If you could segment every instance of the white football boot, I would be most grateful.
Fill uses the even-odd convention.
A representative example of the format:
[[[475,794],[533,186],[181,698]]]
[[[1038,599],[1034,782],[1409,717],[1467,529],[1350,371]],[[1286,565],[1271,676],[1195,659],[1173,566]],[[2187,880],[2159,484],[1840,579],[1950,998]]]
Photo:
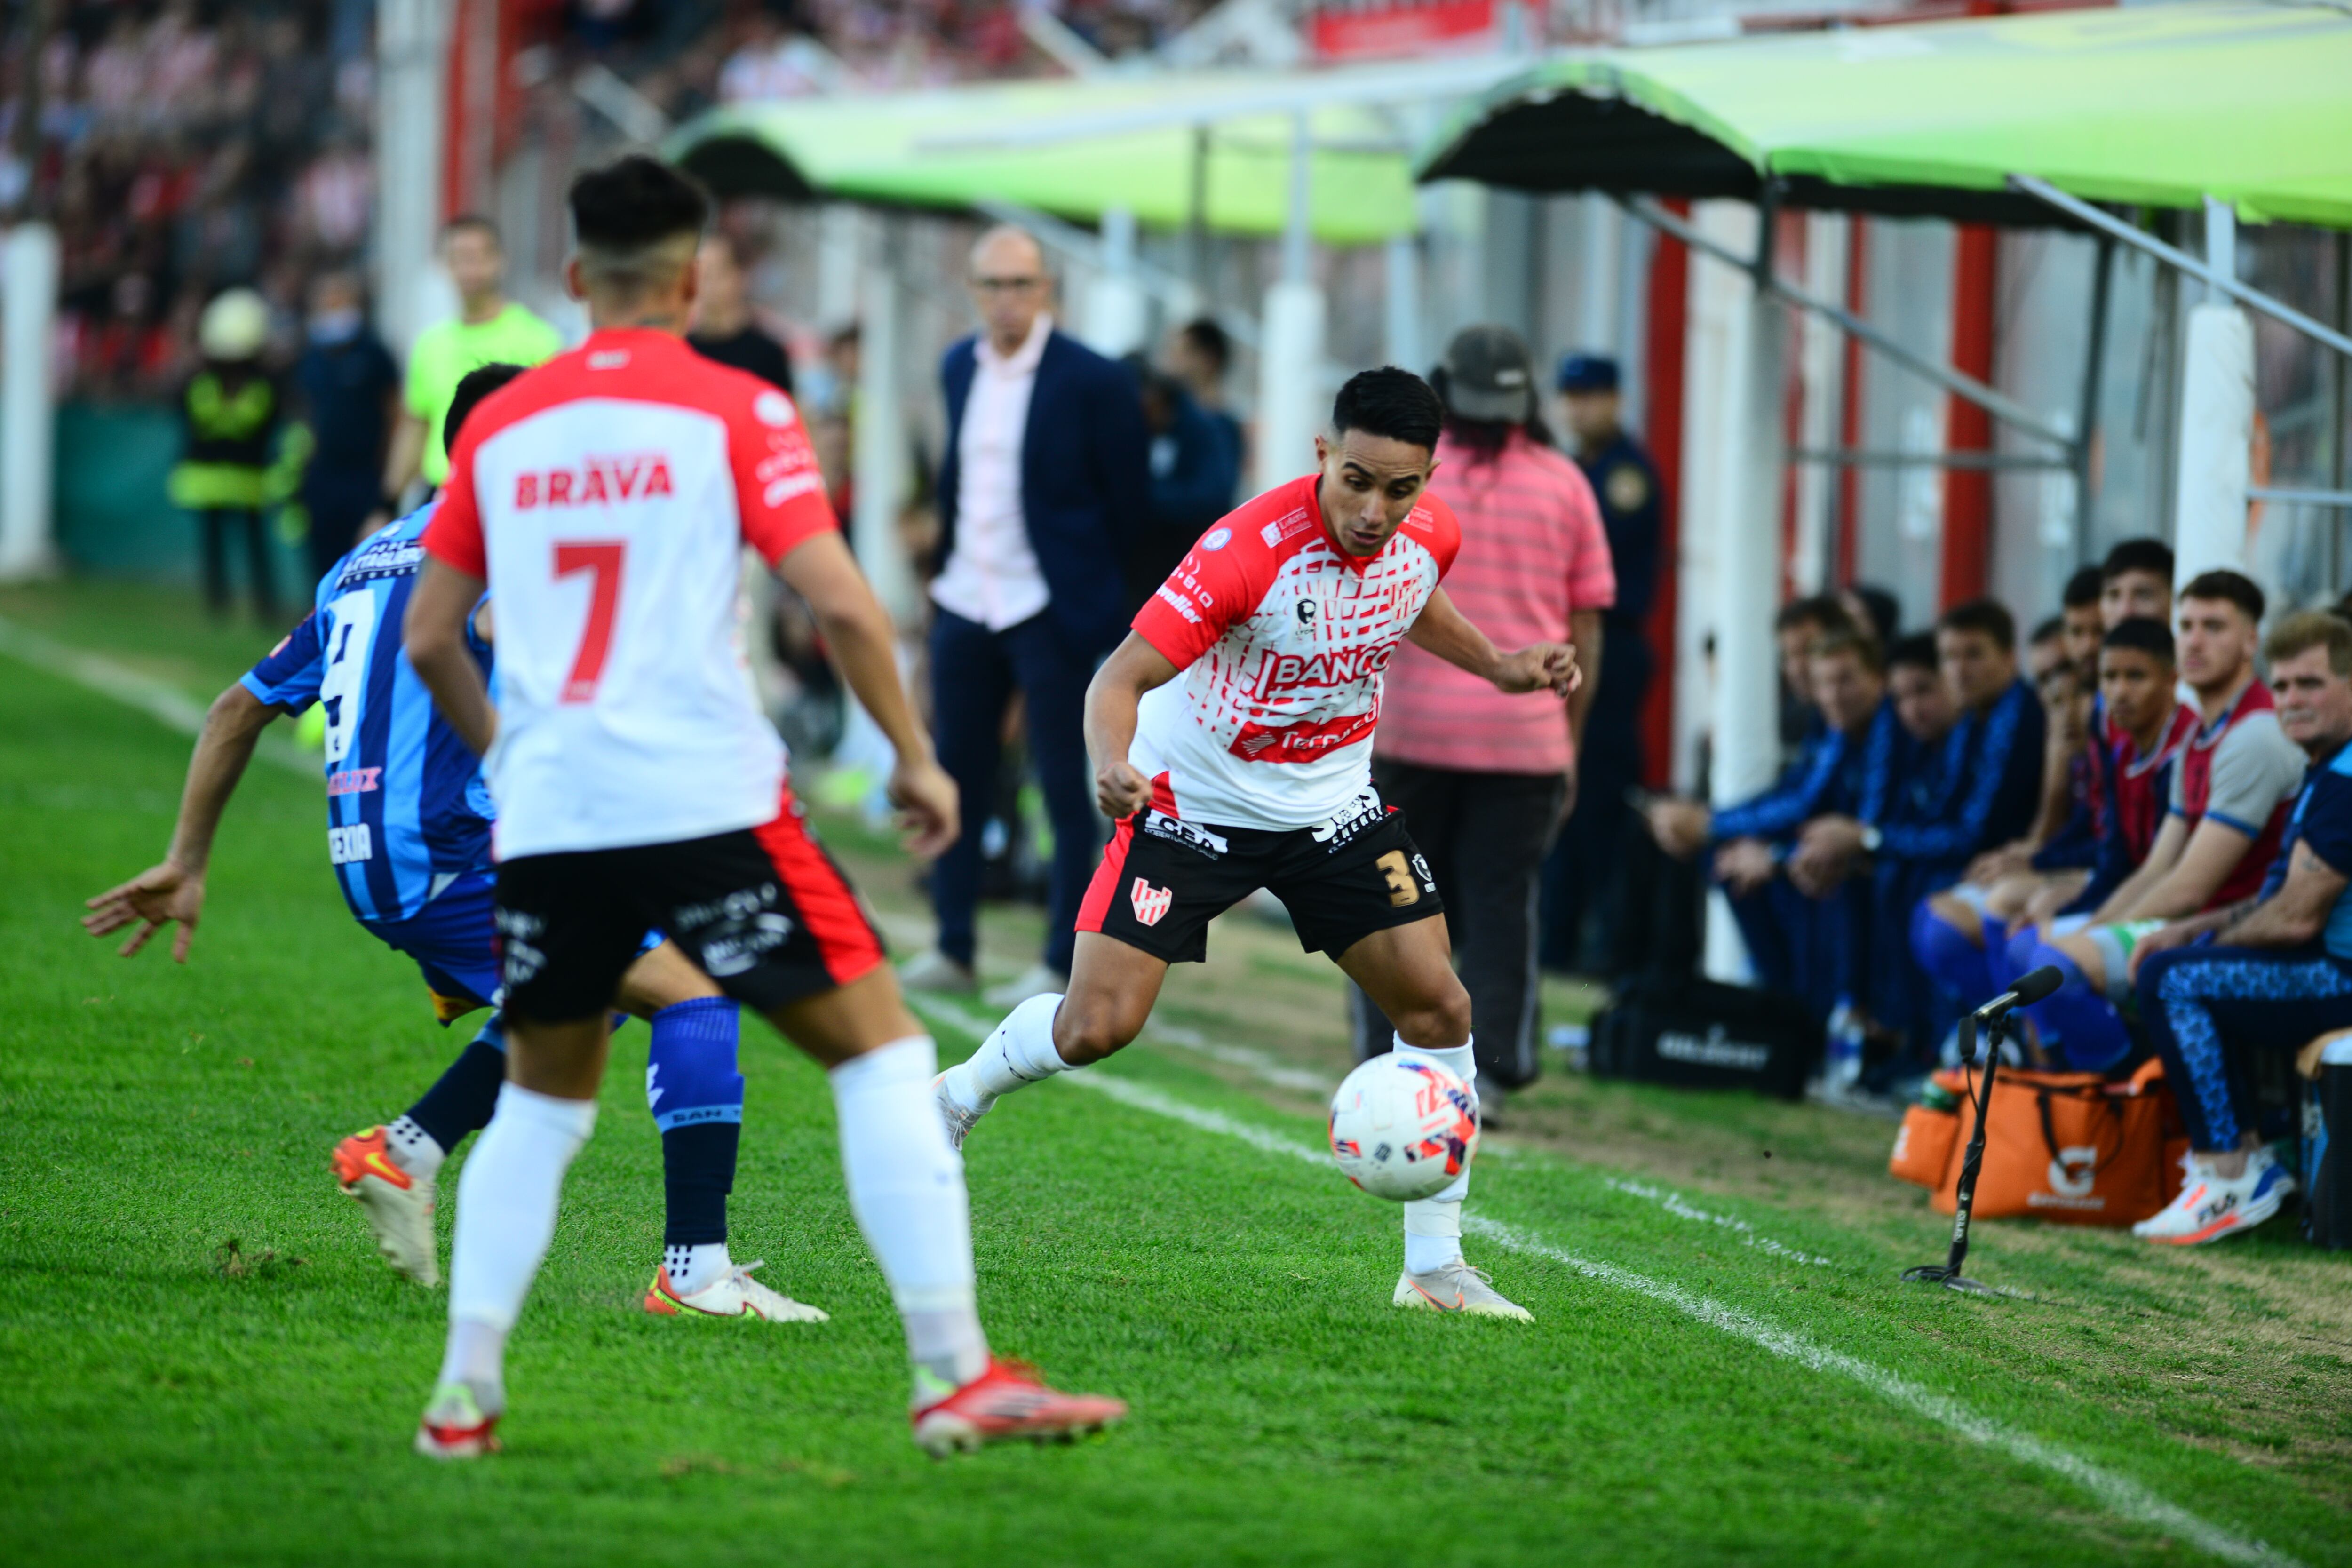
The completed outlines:
[[[385,1128],[379,1126],[345,1137],[332,1151],[330,1165],[342,1191],[359,1204],[375,1237],[380,1252],[397,1272],[428,1288],[439,1283],[434,1221],[436,1184],[433,1178],[404,1170],[388,1147]]]
[[[1392,1305],[1402,1308],[1532,1321],[1532,1314],[1492,1289],[1490,1275],[1458,1258],[1438,1268],[1423,1273],[1402,1272],[1392,1298]]]
[[[687,1295],[674,1289],[666,1264],[660,1267],[642,1302],[647,1313],[676,1316],[746,1317],[770,1321],[820,1322],[829,1321],[829,1314],[815,1306],[799,1302],[751,1278],[752,1272],[765,1264],[763,1259],[735,1267],[699,1290]]]
[[[976,1110],[967,1109],[947,1085],[948,1072],[943,1071],[935,1078],[933,1084],[935,1099],[951,1149],[960,1153],[966,1138],[976,1124],[987,1112],[987,1108]]]

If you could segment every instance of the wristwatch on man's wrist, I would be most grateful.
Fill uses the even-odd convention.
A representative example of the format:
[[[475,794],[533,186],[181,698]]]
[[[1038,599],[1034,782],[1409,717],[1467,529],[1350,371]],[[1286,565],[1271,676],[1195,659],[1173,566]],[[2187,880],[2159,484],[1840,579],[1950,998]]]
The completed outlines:
[[[1874,854],[1877,852],[1883,841],[1883,835],[1880,828],[1874,825],[1864,824],[1860,830],[1860,844],[1864,852]]]

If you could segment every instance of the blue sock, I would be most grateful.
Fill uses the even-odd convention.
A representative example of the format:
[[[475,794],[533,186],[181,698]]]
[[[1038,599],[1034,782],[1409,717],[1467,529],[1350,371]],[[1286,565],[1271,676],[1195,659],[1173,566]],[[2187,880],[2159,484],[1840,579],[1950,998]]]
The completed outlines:
[[[445,1156],[464,1138],[488,1124],[505,1079],[506,1062],[499,1016],[495,1014],[441,1077],[406,1112],[407,1119],[436,1143]]]
[[[2085,1071],[2103,1070],[2130,1052],[2131,1038],[2114,1005],[2093,989],[2076,963],[2060,950],[2042,942],[2034,948],[2029,968],[2047,964],[2058,968],[2063,979],[2060,988],[2027,1012],[2034,1023],[2045,1049],[2056,1048],[2072,1069]]]
[[[1934,912],[1931,900],[1922,899],[1914,909],[1911,936],[1913,952],[1918,963],[1940,989],[1967,1007],[1976,1006],[1992,994],[1986,949],[1970,942],[1963,931]]]
[[[647,1075],[647,1100],[663,1139],[667,1208],[665,1249],[725,1242],[727,1236],[727,1203],[736,1169],[745,1084],[736,1067],[740,1015],[734,1001],[720,997],[696,999],[670,1006],[654,1015]]]

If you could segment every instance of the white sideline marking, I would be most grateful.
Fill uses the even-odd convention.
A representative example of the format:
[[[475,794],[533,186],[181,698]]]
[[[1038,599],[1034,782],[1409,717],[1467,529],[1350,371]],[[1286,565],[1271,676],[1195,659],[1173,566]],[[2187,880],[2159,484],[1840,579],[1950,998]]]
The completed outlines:
[[[2298,1560],[2259,1541],[2245,1540],[2161,1499],[2137,1482],[2026,1433],[1977,1414],[1957,1400],[1734,1307],[1617,1266],[1567,1251],[1530,1233],[1476,1215],[1465,1215],[1465,1226],[1507,1247],[1562,1264],[1586,1278],[1643,1297],[1810,1370],[1842,1376],[1970,1441],[2055,1473],[2095,1497],[2111,1514],[2179,1538],[2210,1555],[2233,1563],[2301,1568]],[[1242,1142],[1262,1152],[1328,1168],[1329,1155],[1261,1126],[1173,1099],[1146,1085],[1097,1072],[1062,1074],[1058,1081],[1092,1090],[1126,1105]],[[984,1027],[954,1005],[924,996],[917,1005],[942,1013],[964,1028]]]
[[[206,709],[173,686],[122,665],[105,656],[76,648],[0,617],[0,652],[144,712],[173,731],[193,736],[202,732]],[[315,781],[320,775],[320,763],[290,745],[268,743],[274,738],[266,735],[256,754]]]
[[[1654,1203],[1675,1217],[1726,1228],[1740,1236],[1744,1245],[1790,1260],[1815,1266],[1832,1267],[1835,1260],[1826,1257],[1805,1253],[1757,1232],[1746,1220],[1700,1209],[1687,1203],[1678,1193],[1617,1177],[1603,1177],[1604,1184],[1615,1191]]]

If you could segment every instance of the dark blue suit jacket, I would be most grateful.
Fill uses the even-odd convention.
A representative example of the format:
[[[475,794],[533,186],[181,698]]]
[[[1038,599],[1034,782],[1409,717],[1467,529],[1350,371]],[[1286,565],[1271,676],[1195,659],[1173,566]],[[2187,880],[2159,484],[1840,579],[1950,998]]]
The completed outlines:
[[[1024,524],[1052,597],[1045,615],[1067,651],[1089,662],[1116,646],[1128,626],[1127,564],[1130,538],[1149,519],[1148,437],[1135,377],[1125,368],[1056,331],[1050,334],[1037,369],[1024,433],[1020,472]],[[977,366],[975,338],[964,338],[947,350],[940,366],[949,432],[939,483],[942,562],[954,548],[960,481],[960,428]]]

